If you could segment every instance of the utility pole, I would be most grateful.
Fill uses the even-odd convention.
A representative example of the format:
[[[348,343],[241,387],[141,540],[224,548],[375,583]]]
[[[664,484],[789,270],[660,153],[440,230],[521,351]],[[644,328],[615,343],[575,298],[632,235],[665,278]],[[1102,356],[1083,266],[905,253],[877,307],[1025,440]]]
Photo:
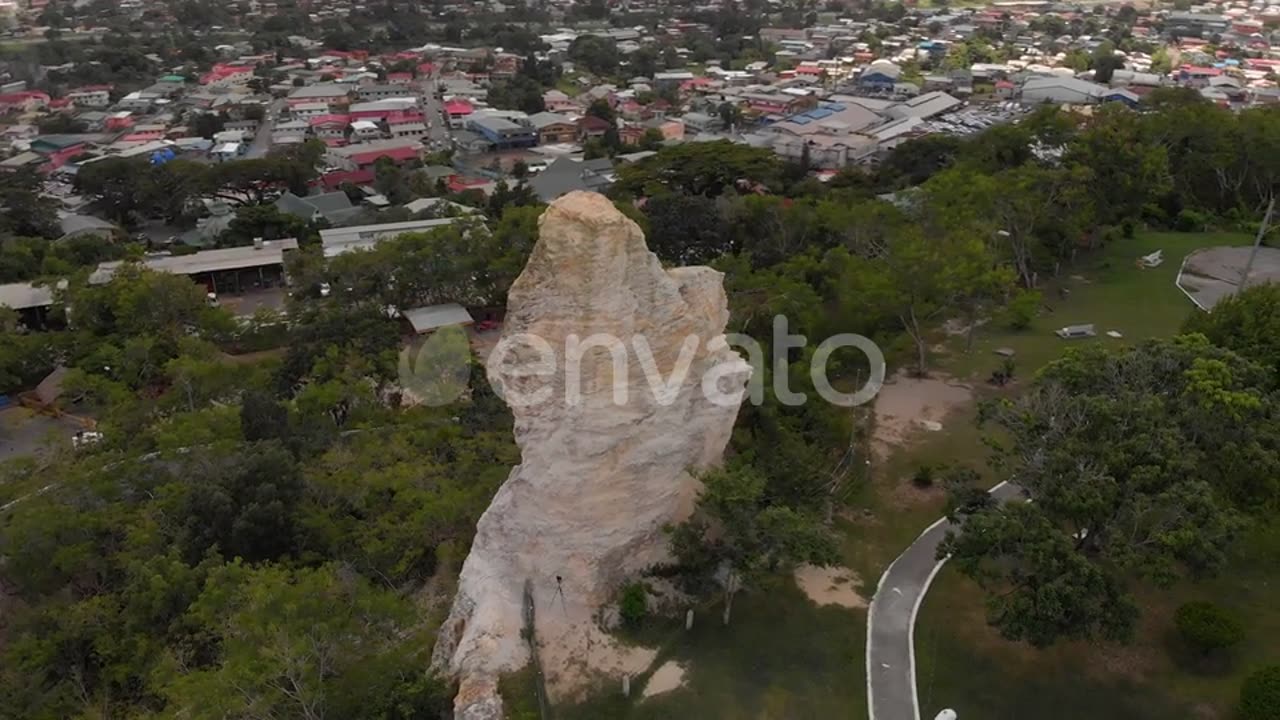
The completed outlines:
[[[1238,292],[1244,290],[1248,281],[1258,251],[1263,238],[1268,231],[1275,205],[1275,199],[1274,194],[1268,205],[1267,211],[1257,234],[1254,244],[1240,280]]]

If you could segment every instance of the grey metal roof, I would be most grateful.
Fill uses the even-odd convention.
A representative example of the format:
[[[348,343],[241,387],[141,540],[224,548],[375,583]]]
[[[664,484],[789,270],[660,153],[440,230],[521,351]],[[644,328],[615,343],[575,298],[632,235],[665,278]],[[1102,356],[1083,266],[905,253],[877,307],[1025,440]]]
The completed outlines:
[[[601,191],[612,184],[612,179],[605,174],[612,169],[611,160],[604,158],[589,161],[578,161],[562,157],[554,161],[544,170],[529,181],[529,185],[542,201],[547,202],[575,190]]]
[[[540,112],[533,115],[528,118],[530,125],[536,129],[541,129],[554,124],[573,124],[571,120],[566,116],[557,113],[547,112]]]
[[[101,231],[112,232],[118,229],[114,224],[96,217],[85,215],[66,215],[59,220],[60,227],[64,236],[75,235],[88,232],[97,232]]]
[[[401,311],[401,315],[410,322],[416,333],[420,334],[444,327],[458,325],[468,325],[474,322],[468,311],[460,305],[453,303],[415,308]]]
[[[151,257],[141,261],[144,266],[154,271],[185,275],[260,267],[282,264],[284,251],[298,249],[297,240],[290,238],[265,242],[262,248],[247,246],[203,251],[187,255]],[[101,263],[89,279],[90,284],[103,284],[110,281],[118,268],[122,265],[121,261]]]
[[[889,108],[889,114],[897,118],[912,117],[926,119],[960,106],[963,102],[943,91],[934,91],[922,95]]]
[[[26,283],[0,284],[0,307],[6,307],[16,310],[47,306],[53,304],[53,289],[49,287],[41,287]]]
[[[289,97],[295,99],[304,98],[342,97],[349,93],[351,88],[334,83],[322,83],[297,88],[290,92]]]
[[[320,231],[324,257],[333,257],[354,250],[372,248],[381,240],[412,232],[423,232],[453,224],[457,218],[441,218],[435,219],[326,229]]]

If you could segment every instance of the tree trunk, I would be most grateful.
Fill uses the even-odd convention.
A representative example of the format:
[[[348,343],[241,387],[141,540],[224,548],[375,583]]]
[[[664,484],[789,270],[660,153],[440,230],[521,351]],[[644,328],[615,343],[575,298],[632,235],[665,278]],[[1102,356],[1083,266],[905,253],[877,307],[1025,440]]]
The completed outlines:
[[[968,354],[972,351],[976,327],[976,317],[977,315],[976,308],[970,307],[967,319],[968,325],[966,335],[966,344],[965,353]]]
[[[909,307],[907,316],[899,317],[904,327],[915,343],[917,351],[916,377],[924,377],[926,373],[927,353],[927,343],[915,314],[914,307]]]
[[[728,627],[731,617],[732,603],[739,586],[736,573],[731,572],[726,581],[726,590],[725,605],[723,615],[723,624]]]

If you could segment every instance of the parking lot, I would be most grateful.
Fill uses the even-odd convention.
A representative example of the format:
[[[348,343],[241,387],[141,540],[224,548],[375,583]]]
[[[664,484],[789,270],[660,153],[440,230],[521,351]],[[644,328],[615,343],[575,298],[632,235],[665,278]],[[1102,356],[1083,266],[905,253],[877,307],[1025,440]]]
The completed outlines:
[[[1028,113],[1031,109],[1014,102],[1000,102],[982,105],[973,105],[952,113],[934,118],[925,124],[929,132],[936,132],[962,136],[976,134],[997,125],[1015,122]]]

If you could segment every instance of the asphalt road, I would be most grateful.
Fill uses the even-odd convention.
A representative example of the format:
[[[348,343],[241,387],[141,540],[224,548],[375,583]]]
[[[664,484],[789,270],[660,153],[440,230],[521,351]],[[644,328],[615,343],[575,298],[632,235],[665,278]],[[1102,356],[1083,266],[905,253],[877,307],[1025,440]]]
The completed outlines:
[[[245,156],[247,158],[258,158],[263,156],[270,150],[272,132],[277,119],[285,104],[284,99],[276,99],[268,106],[265,117],[260,124],[256,133]]]
[[[886,570],[880,581],[868,611],[867,656],[868,710],[870,720],[921,720],[916,684],[914,648],[914,627],[919,609],[933,579],[946,560],[937,560],[937,548],[953,525],[943,517],[927,529]],[[1023,498],[1021,490],[1017,485],[1002,483],[991,490],[992,496],[1002,502]]]
[[[425,142],[431,150],[445,149],[451,146],[451,139],[448,126],[448,121],[443,114],[443,103],[435,96],[438,85],[437,77],[433,75],[423,83],[423,105],[425,114],[430,126]]]

